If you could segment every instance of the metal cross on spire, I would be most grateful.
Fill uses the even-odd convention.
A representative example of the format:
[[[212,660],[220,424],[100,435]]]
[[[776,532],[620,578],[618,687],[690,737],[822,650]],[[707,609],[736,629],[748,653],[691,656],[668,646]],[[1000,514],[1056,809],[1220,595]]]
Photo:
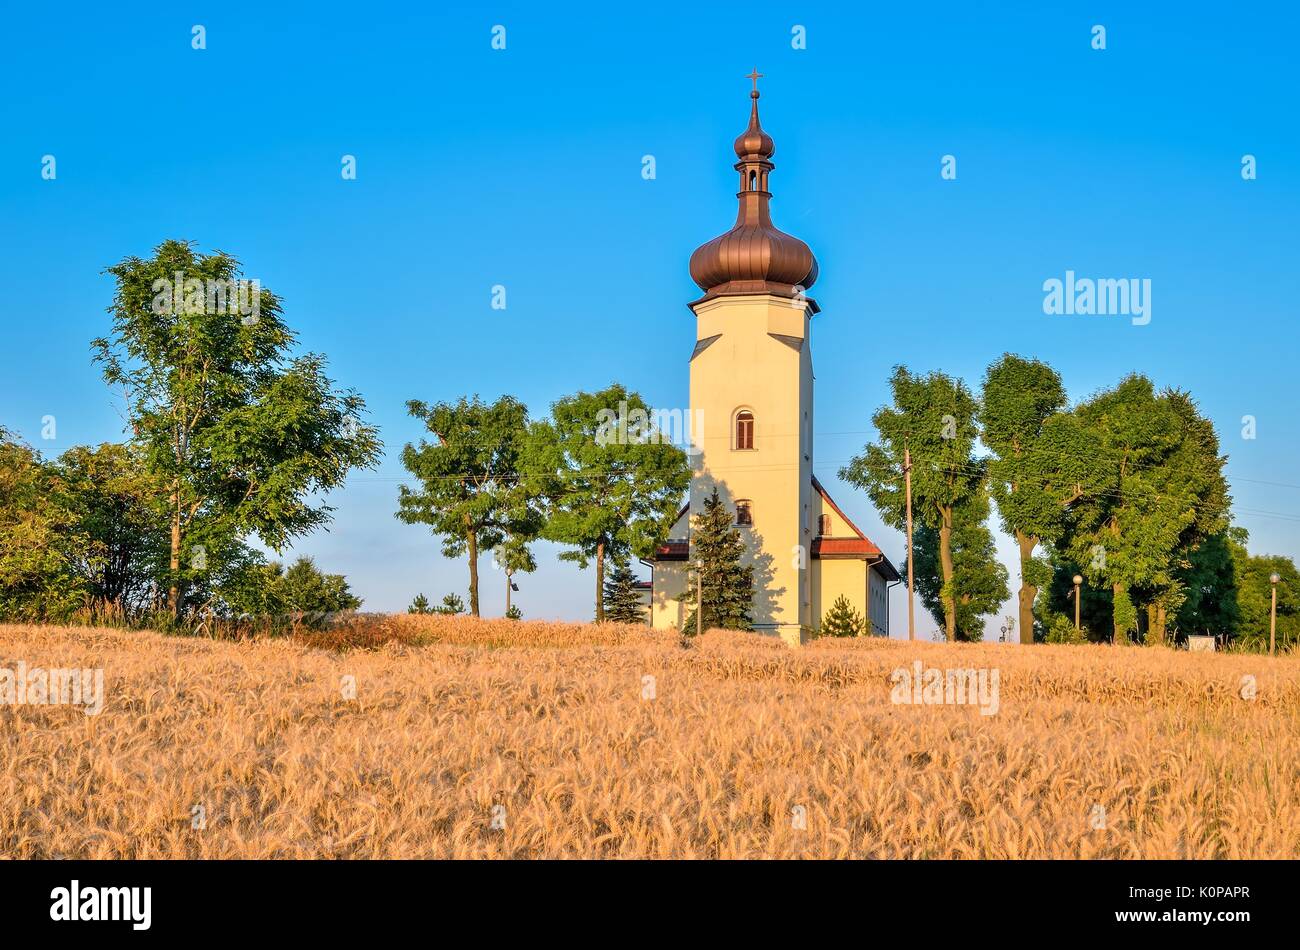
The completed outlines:
[[[764,74],[758,73],[756,66],[752,73],[744,77],[751,79],[753,83],[753,91],[758,92],[757,83],[758,79],[764,78]]]

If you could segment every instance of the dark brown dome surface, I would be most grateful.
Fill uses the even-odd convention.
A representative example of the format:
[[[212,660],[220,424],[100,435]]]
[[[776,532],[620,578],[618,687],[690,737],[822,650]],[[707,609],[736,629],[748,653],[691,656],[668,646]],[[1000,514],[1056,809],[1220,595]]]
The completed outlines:
[[[752,105],[749,126],[735,141],[735,150],[740,160],[734,167],[740,172],[739,210],[736,222],[732,229],[697,248],[690,258],[690,272],[693,279],[705,293],[704,299],[725,295],[772,293],[793,298],[812,286],[819,274],[816,259],[806,243],[777,229],[770,220],[768,176],[774,166],[770,160],[775,151],[775,141],[760,127],[757,90],[751,93]]]

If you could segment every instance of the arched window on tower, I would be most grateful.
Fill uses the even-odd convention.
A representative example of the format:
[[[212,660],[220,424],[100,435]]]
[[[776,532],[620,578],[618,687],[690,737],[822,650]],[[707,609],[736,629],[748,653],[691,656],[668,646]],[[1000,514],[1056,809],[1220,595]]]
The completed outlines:
[[[735,450],[754,450],[754,417],[752,412],[748,410],[742,410],[736,414],[735,431]]]
[[[753,191],[757,190],[757,175],[755,171],[750,171],[749,176],[749,190]]]

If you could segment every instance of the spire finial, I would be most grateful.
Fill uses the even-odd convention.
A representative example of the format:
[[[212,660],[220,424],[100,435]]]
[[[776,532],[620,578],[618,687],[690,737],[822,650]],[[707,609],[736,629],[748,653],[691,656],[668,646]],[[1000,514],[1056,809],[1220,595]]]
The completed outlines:
[[[758,72],[756,66],[752,73],[747,75],[745,78],[751,79],[753,86],[752,92],[751,94],[752,98],[758,98],[758,79],[764,78],[764,75]]]

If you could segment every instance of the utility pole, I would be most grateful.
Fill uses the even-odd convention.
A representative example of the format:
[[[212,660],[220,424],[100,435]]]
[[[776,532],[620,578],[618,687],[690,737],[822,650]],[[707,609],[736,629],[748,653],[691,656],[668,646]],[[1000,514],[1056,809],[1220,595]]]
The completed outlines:
[[[910,449],[905,441],[904,475],[905,479],[907,548],[908,619],[909,640],[915,640],[914,601],[913,535],[911,482],[911,467]]]
[[[1270,575],[1271,591],[1270,635],[1270,656],[1275,655],[1276,606],[1277,608],[1277,585],[1280,580],[1280,576],[1277,572]]]
[[[512,571],[508,568],[504,571],[507,583],[506,586],[506,596],[505,601],[506,609],[506,613],[509,614],[511,606],[511,593],[513,585],[511,577]]]
[[[1080,590],[1081,584],[1083,579],[1081,575],[1077,574],[1072,577],[1074,586],[1075,614],[1075,631],[1078,635],[1080,631],[1080,601],[1081,603]]]

